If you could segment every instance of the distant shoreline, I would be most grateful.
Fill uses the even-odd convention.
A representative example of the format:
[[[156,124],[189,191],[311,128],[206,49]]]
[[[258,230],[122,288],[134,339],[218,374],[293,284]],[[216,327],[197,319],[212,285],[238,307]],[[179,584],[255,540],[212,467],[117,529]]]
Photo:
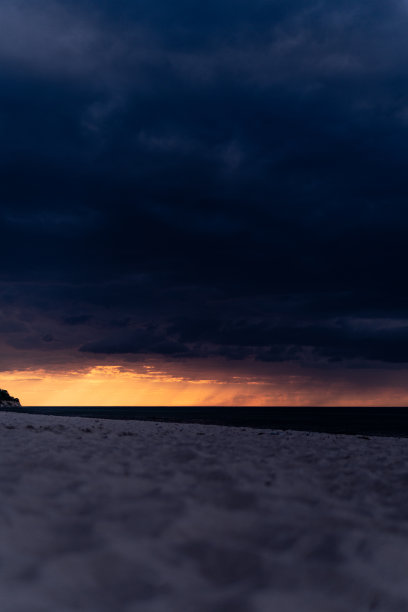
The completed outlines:
[[[408,437],[408,407],[219,407],[215,406],[207,407],[168,407],[164,406],[148,407],[135,406],[73,407],[68,406],[52,407],[30,407],[22,406],[21,408],[9,407],[0,407],[0,412],[13,412],[18,413],[118,420],[131,420],[181,423],[190,423],[220,425],[230,427],[247,427],[251,428],[308,431],[358,435],[372,435]]]

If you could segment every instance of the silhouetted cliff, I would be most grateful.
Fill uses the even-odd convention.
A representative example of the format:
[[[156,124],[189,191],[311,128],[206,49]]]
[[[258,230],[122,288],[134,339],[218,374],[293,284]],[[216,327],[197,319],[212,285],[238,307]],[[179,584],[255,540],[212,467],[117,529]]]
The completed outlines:
[[[11,396],[9,394],[6,390],[0,389],[0,407],[20,407],[21,405],[19,399]]]

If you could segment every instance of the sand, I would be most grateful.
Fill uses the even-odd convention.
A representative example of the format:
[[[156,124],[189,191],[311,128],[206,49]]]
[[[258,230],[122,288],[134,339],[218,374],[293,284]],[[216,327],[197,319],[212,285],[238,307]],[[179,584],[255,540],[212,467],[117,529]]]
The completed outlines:
[[[0,467],[0,612],[313,612],[408,611],[408,439],[351,436],[128,421],[113,421],[0,413],[1,460]]]

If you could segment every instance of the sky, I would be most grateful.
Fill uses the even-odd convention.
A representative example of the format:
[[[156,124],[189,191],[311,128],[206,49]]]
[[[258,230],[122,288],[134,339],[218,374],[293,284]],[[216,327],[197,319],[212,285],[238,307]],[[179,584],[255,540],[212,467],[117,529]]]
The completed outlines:
[[[348,0],[208,0],[204,2],[172,0],[2,0],[0,9],[0,384],[27,405],[94,404],[176,404],[269,405],[408,404],[407,196],[408,130],[408,1]]]

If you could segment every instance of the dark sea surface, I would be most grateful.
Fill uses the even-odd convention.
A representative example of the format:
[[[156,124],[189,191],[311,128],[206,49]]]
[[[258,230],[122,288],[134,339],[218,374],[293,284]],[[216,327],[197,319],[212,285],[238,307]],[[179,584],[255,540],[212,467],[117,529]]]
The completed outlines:
[[[142,420],[168,422],[211,424],[227,426],[248,427],[285,430],[287,429],[350,434],[408,436],[408,407],[215,407],[163,407],[69,407],[42,407],[0,408],[0,411],[8,411],[35,414],[129,420]]]

